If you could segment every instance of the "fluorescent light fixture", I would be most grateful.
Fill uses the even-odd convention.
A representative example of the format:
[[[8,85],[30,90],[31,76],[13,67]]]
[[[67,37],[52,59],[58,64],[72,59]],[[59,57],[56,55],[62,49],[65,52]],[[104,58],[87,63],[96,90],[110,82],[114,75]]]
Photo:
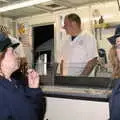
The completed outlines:
[[[0,2],[9,2],[6,0],[0,0]]]
[[[0,13],[3,12],[16,9],[21,8],[28,7],[34,5],[36,5],[42,3],[52,1],[50,0],[31,0],[23,2],[10,5],[6,6],[0,8]]]

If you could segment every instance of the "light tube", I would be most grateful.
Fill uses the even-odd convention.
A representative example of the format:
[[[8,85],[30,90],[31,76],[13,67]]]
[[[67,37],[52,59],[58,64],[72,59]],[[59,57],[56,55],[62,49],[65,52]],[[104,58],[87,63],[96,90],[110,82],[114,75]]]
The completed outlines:
[[[23,2],[10,5],[6,6],[0,8],[0,14],[2,12],[6,12],[7,11],[16,9],[21,8],[28,7],[34,5],[36,5],[42,3],[52,1],[50,0],[31,0]]]

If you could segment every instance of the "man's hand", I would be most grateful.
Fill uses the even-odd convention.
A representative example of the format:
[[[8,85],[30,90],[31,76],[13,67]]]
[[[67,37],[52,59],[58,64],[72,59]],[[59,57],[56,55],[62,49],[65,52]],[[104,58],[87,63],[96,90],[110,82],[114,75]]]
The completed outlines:
[[[81,74],[81,76],[87,76],[91,73],[97,62],[97,57],[93,58],[92,60],[88,61],[88,62],[83,71]]]

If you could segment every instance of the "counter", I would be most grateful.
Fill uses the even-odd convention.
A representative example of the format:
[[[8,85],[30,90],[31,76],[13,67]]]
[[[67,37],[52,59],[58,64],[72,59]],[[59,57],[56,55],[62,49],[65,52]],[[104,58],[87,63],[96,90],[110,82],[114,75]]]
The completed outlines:
[[[69,87],[65,86],[67,87],[63,86],[42,86],[42,89],[46,96],[49,97],[65,98],[72,99],[88,100],[91,101],[100,101],[107,102],[109,97],[111,93],[111,89],[96,88],[92,88],[78,87]]]
[[[45,119],[43,120],[75,120],[73,119],[80,120],[105,120],[109,119],[109,105],[108,101],[112,91],[112,87],[114,86],[115,82],[116,81],[109,78],[99,78],[93,77],[95,78],[89,77],[81,77],[61,76],[55,76],[55,78],[53,81],[52,79],[50,83],[48,80],[46,84],[44,81],[44,85],[41,86],[42,89],[45,94],[46,98],[47,109],[46,110]]]
[[[93,101],[102,101],[107,102],[111,93],[113,87],[116,81],[109,78],[99,77],[81,77],[65,76],[55,76],[55,80],[51,82],[51,86],[50,84],[48,85],[44,83],[44,86],[43,84],[42,88],[46,96],[51,97],[65,98],[74,99],[88,100]]]

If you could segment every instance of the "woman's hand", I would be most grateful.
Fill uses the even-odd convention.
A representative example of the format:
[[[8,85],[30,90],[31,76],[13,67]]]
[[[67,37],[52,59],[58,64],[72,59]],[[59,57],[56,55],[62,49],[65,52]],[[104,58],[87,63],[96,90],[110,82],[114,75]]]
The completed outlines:
[[[40,80],[39,75],[34,69],[28,69],[27,74],[28,72],[28,84],[29,88],[38,88],[39,86],[39,78]]]

